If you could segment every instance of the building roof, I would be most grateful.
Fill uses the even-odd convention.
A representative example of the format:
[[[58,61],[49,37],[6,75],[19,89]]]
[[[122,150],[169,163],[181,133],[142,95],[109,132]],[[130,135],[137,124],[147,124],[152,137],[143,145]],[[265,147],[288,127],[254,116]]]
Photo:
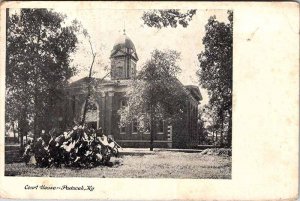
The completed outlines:
[[[181,89],[185,91],[187,95],[191,97],[198,102],[202,100],[202,96],[198,86],[194,85],[183,85],[181,81],[179,81],[176,77],[175,79],[175,83],[177,83],[181,88]]]
[[[137,55],[135,47],[131,39],[125,34],[125,30],[124,29],[124,33],[118,37],[114,45],[112,50],[111,51],[110,58],[115,57],[121,56],[125,56],[128,54],[136,61],[140,60],[139,59]],[[128,53],[126,49],[128,49],[130,50]]]
[[[88,84],[88,82],[89,78],[87,77],[83,77],[85,78],[82,78],[76,81],[70,83],[69,86],[71,88],[77,87],[81,87]],[[107,79],[93,78],[92,79],[93,84],[97,85],[102,84],[111,84],[109,83],[113,84],[114,82],[110,80]]]
[[[128,85],[130,81],[129,79],[128,81],[122,80],[115,80],[96,78],[92,78],[93,85],[99,86],[100,85]],[[194,85],[187,85],[183,86],[181,82],[177,79],[176,78],[177,83],[190,92],[190,93],[197,101],[201,101],[202,100],[202,96],[198,86]],[[82,78],[69,84],[70,85],[66,88],[80,88],[88,85],[88,77],[83,77],[85,78]]]
[[[192,95],[197,101],[201,101],[202,100],[202,96],[200,92],[199,87],[195,85],[186,85],[185,88],[189,90]]]
[[[92,78],[92,85],[97,86],[127,86],[132,81],[130,80],[114,80],[98,78]],[[83,88],[88,86],[88,77],[85,77],[70,83],[67,88]]]
[[[126,48],[132,49],[132,50],[136,51],[135,47],[132,41],[125,33],[124,31],[124,34],[123,34],[120,36],[119,37],[116,41],[113,47],[113,51],[115,51],[121,49],[125,47]]]

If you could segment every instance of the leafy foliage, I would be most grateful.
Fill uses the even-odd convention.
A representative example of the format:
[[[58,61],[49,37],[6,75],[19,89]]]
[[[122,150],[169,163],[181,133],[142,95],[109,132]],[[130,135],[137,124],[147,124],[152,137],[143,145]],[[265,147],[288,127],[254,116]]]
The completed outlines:
[[[180,68],[177,63],[177,61],[180,57],[179,53],[175,51],[162,51],[156,50],[152,52],[151,60],[147,61],[131,84],[129,92],[127,93],[128,101],[127,105],[122,108],[119,112],[121,119],[120,121],[123,126],[136,120],[137,120],[139,129],[144,130],[150,127],[150,133],[153,138],[153,128],[160,119],[167,119],[169,123],[182,118],[182,114],[185,109],[186,103],[186,97],[183,87],[175,77],[178,72],[180,72]]]
[[[211,127],[219,133],[220,133],[220,143],[222,146],[225,142],[229,146],[231,146],[231,127],[232,105],[232,55],[233,33],[233,12],[228,10],[228,17],[229,23],[219,22],[215,16],[210,17],[205,27],[206,33],[202,41],[206,49],[198,55],[200,66],[198,73],[200,84],[207,89],[210,97],[208,110],[212,112],[212,118]],[[226,142],[222,141],[226,138]]]
[[[7,20],[7,46],[6,81],[6,121],[19,120],[21,129],[29,130],[28,125],[33,125],[35,131],[49,127],[53,124],[54,109],[56,104],[56,100],[62,98],[62,86],[66,84],[68,79],[76,73],[76,69],[70,66],[70,54],[76,50],[77,38],[76,34],[78,27],[75,21],[69,26],[64,25],[65,16],[47,9],[21,9],[20,14],[12,14]]]
[[[142,18],[145,24],[150,27],[160,28],[169,26],[173,28],[176,28],[179,23],[182,27],[186,27],[189,25],[189,21],[191,21],[193,16],[196,14],[196,10],[194,9],[183,12],[178,9],[167,9],[165,10],[152,10],[144,12]]]
[[[215,135],[217,139],[212,143],[218,143],[216,144],[231,146],[232,112],[232,55],[233,33],[233,12],[228,10],[228,19],[229,23],[219,22],[215,16],[210,17],[205,27],[206,33],[202,40],[205,48],[198,56],[200,64],[200,68],[197,74],[199,78],[200,85],[208,90],[209,98],[209,104],[205,107],[205,111],[199,115],[202,121],[207,121],[208,126],[202,125],[202,135],[207,137],[207,131],[209,131]],[[171,27],[176,28],[178,23],[184,27],[187,27],[189,21],[191,21],[197,10],[189,10],[185,13],[180,12],[178,9],[170,9],[168,10],[153,10],[144,12],[142,19],[147,26],[156,28]]]

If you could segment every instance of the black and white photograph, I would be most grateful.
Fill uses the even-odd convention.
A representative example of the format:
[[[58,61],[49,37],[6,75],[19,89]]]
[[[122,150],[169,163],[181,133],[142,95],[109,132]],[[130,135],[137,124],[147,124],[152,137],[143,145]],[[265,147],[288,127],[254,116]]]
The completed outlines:
[[[232,98],[233,10],[168,9],[128,10],[98,9],[67,10],[63,9],[32,8],[24,9],[6,9],[6,58],[5,121],[5,176],[48,177],[148,178],[231,179]]]
[[[215,201],[238,200],[296,200],[299,196],[299,5],[293,2],[263,2],[131,1],[37,1],[17,2],[9,1],[0,4],[0,86],[1,90],[0,109],[0,127],[3,133],[0,143],[0,199],[44,199],[151,200],[200,200]]]

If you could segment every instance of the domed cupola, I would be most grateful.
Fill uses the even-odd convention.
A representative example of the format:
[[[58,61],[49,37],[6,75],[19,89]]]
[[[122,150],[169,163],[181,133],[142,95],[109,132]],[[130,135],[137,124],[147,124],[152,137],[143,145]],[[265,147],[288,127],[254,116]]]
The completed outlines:
[[[125,34],[125,29],[124,32],[116,41],[111,52],[110,58],[111,60],[111,77],[113,80],[120,79],[131,79],[136,73],[136,64],[138,60],[138,58],[135,47],[133,43],[129,37]]]

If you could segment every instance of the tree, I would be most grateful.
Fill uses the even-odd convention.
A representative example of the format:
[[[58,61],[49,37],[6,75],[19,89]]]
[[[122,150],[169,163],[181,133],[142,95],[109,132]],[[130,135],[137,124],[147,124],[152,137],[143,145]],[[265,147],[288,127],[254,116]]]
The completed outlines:
[[[93,46],[91,40],[91,38],[86,29],[83,28],[81,24],[80,27],[81,25],[83,35],[87,38],[89,43],[91,52],[92,60],[91,64],[89,68],[89,73],[87,79],[87,94],[85,99],[84,108],[80,124],[83,125],[85,124],[86,116],[86,112],[87,114],[88,110],[92,109],[93,105],[90,103],[90,99],[94,96],[96,91],[95,87],[100,83],[107,77],[110,75],[110,70],[108,69],[108,65],[104,65],[104,70],[109,72],[100,79],[100,82],[95,79],[93,79],[93,68],[95,61],[97,53],[94,51]]]
[[[219,144],[224,145],[223,139],[226,138],[226,145],[231,147],[232,129],[232,58],[233,24],[233,12],[228,10],[228,19],[229,23],[227,23],[217,21],[215,16],[210,17],[205,27],[206,31],[206,34],[202,41],[206,49],[200,53],[198,57],[200,64],[200,68],[197,74],[199,78],[200,85],[208,90],[210,98],[209,102],[210,106],[208,111],[212,114],[210,116],[214,118],[208,128],[216,134],[216,138],[220,134]],[[156,28],[171,27],[176,28],[178,23],[184,27],[187,27],[189,21],[191,21],[197,10],[189,10],[184,13],[179,10],[170,9],[168,10],[151,10],[143,13],[142,19],[147,26]]]
[[[222,132],[222,122],[220,122],[220,118],[218,118],[218,113],[217,109],[219,109],[213,105],[209,104],[208,104],[204,106],[202,114],[203,121],[205,122],[205,128],[206,132],[208,132],[212,135],[211,138],[211,144],[216,145],[220,145],[220,140],[218,137],[218,133]]]
[[[145,11],[143,14],[142,19],[147,26],[152,27],[158,28],[167,27],[169,26],[173,28],[177,28],[177,24],[183,25],[181,26],[186,27],[189,25],[189,21],[191,21],[193,16],[196,14],[196,9],[187,10],[186,12],[183,12],[178,9],[168,9],[164,10],[155,10]]]
[[[69,27],[64,24],[66,16],[47,9],[21,9],[19,14],[11,14],[7,19],[7,49],[6,72],[6,121],[11,121],[18,120],[21,134],[26,133],[32,125],[35,136],[42,129],[49,129],[55,122],[55,113],[56,101],[62,97],[62,89],[70,77],[76,73],[75,67],[70,66],[71,61],[70,56],[76,49],[78,27],[75,20]]]
[[[89,38],[88,39],[90,45],[92,57],[92,62],[89,69],[88,83],[87,90],[87,95],[85,101],[84,109],[82,117],[81,124],[82,126],[85,123],[86,115],[87,112],[89,108],[88,109],[89,104],[89,100],[92,92],[91,93],[92,83],[92,71],[95,60],[96,54],[93,49],[90,37],[86,31],[84,31],[84,35]]]
[[[221,125],[220,131],[220,144],[223,145],[231,146],[231,130],[232,124],[231,120],[232,114],[232,53],[233,31],[233,12],[228,10],[228,17],[229,23],[219,22],[215,16],[210,17],[205,27],[206,33],[202,41],[205,47],[205,49],[198,56],[200,64],[200,68],[198,72],[199,79],[201,86],[207,89],[210,97],[209,103],[215,112],[214,125],[218,124]],[[223,141],[225,136],[226,134],[226,142]]]
[[[165,119],[169,124],[183,118],[183,114],[186,106],[186,95],[175,77],[178,72],[180,72],[180,68],[177,64],[180,54],[175,51],[162,51],[156,50],[152,52],[151,59],[147,61],[133,81],[129,91],[127,94],[128,100],[127,105],[120,109],[119,113],[121,117],[120,121],[122,126],[137,121],[139,129],[143,131],[150,129],[150,150],[153,151],[154,132],[154,128],[157,124],[159,120]]]

